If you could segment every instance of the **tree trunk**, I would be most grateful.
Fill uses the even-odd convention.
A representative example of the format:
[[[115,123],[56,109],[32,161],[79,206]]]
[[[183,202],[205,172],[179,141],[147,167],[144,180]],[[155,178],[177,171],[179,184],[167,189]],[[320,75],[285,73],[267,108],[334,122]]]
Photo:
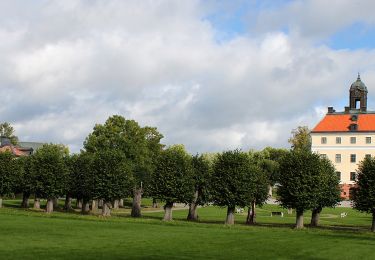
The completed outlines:
[[[48,199],[47,202],[46,209],[46,213],[50,214],[51,213],[53,212],[53,205],[54,207],[53,199]]]
[[[164,216],[163,221],[172,221],[172,213],[173,203],[171,202],[166,202],[165,206],[164,207],[165,212]]]
[[[3,206],[3,199],[1,195],[0,197],[0,208],[4,207]]]
[[[56,210],[59,206],[58,203],[58,198],[54,198],[53,201],[53,206]]]
[[[154,198],[153,197],[152,208],[158,208],[159,206],[156,199]]]
[[[320,214],[322,210],[322,208],[320,207],[318,208],[317,208],[313,210],[312,211],[311,223],[310,224],[311,226],[316,227],[319,225]]]
[[[83,214],[87,214],[90,210],[89,200],[83,199],[83,202],[81,212]]]
[[[82,207],[82,199],[77,199],[76,202],[76,208],[81,209]]]
[[[292,208],[288,208],[288,212],[289,216],[291,214],[293,214],[293,209]]]
[[[39,211],[40,207],[40,199],[36,197],[35,196],[33,208],[36,209],[38,209]]]
[[[228,207],[227,211],[227,215],[226,219],[225,224],[229,225],[233,225],[234,223],[234,215],[235,207]]]
[[[94,212],[98,210],[98,200],[92,200],[92,203],[91,210]]]
[[[119,200],[117,199],[113,201],[113,209],[117,209],[115,210],[119,209]]]
[[[141,217],[141,204],[142,194],[143,192],[142,188],[135,188],[133,192],[133,200],[131,214],[132,217]]]
[[[111,209],[111,203],[106,201],[103,201],[102,212],[102,216],[108,217],[111,216],[111,212],[110,207]]]
[[[196,221],[198,220],[197,205],[198,196],[199,194],[197,189],[194,194],[193,200],[189,205],[189,212],[187,218],[187,220],[192,221]]]
[[[29,208],[29,199],[30,195],[29,193],[25,193],[24,191],[21,205],[21,208]]]
[[[124,199],[120,199],[119,202],[119,207],[122,208],[124,207]]]
[[[254,200],[251,204],[251,207],[249,207],[248,212],[246,223],[247,224],[252,225],[256,223],[256,210],[255,212],[256,204]]]
[[[296,213],[296,225],[295,227],[296,229],[300,229],[304,228],[303,212],[302,210],[298,210],[297,208]]]
[[[372,223],[371,232],[375,232],[375,211],[373,211],[372,214]]]
[[[64,206],[64,210],[68,211],[72,210],[72,198],[68,195],[66,195],[65,204]]]
[[[102,199],[98,201],[98,206],[99,208],[103,208],[103,200]]]

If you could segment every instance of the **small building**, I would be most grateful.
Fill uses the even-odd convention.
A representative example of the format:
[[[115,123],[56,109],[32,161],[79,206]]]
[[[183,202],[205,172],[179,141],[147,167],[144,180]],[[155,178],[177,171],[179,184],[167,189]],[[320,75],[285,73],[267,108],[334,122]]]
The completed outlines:
[[[16,145],[13,145],[9,139],[9,138],[2,136],[0,138],[0,152],[6,152],[6,151],[10,152],[16,156],[18,157],[22,156],[26,156],[30,155],[35,151],[40,148],[43,144],[44,143],[30,142],[20,142]]]
[[[340,112],[336,112],[333,107],[329,107],[326,115],[313,129],[311,133],[312,145],[312,151],[318,153],[322,156],[326,157],[331,160],[336,169],[336,173],[340,179],[340,183],[342,190],[341,197],[348,199],[350,196],[350,188],[354,185],[357,175],[358,164],[367,156],[375,156],[375,111],[367,111],[367,97],[368,91],[366,85],[361,81],[360,74],[357,79],[350,87],[349,92],[349,106],[345,107],[344,111]]]

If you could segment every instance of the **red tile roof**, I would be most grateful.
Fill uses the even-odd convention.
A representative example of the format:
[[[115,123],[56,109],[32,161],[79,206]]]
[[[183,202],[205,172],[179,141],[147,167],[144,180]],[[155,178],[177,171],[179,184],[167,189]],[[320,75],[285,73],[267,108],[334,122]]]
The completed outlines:
[[[5,145],[7,146],[0,147],[0,152],[5,152],[7,151],[17,156],[24,156],[28,155],[28,154],[20,150],[15,147],[9,145]]]
[[[349,126],[354,123],[358,124],[358,128],[356,132],[364,132],[375,131],[375,114],[357,114],[357,121],[351,121],[352,114],[327,114],[315,127],[311,132],[350,132]]]

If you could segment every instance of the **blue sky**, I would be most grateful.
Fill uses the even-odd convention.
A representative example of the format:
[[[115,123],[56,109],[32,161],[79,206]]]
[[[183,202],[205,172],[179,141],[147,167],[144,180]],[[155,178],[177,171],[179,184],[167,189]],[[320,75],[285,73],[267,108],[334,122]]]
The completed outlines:
[[[20,140],[50,142],[67,144],[73,152],[79,151],[85,138],[96,123],[102,123],[112,114],[119,114],[145,125],[156,126],[165,137],[162,141],[167,144],[183,143],[191,153],[241,148],[245,149],[261,149],[267,146],[287,147],[291,130],[301,125],[313,127],[324,115],[329,105],[340,111],[347,105],[349,85],[356,80],[358,70],[369,91],[369,108],[375,110],[375,57],[374,35],[375,26],[375,1],[327,0],[264,1],[172,0],[147,1],[131,0],[63,0],[38,0],[28,4],[20,0],[0,1],[0,83],[3,102],[8,105],[0,107],[0,118],[13,124]]]

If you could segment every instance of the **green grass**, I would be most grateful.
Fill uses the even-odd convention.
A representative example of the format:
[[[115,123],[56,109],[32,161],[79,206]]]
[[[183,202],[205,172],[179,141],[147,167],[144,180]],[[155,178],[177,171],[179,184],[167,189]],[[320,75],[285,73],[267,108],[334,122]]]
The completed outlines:
[[[223,225],[226,210],[214,207],[199,208],[200,223],[192,223],[185,221],[187,210],[174,210],[173,215],[175,220],[170,223],[161,222],[162,212],[144,211],[144,216],[140,219],[129,218],[129,209],[124,209],[114,212],[112,218],[103,218],[93,215],[81,215],[77,213],[54,212],[50,215],[40,212],[15,208],[20,201],[5,201],[6,208],[0,209],[0,259],[196,259],[320,259],[375,259],[375,234],[368,232],[371,221],[370,215],[360,213],[348,208],[325,209],[322,214],[322,228],[307,228],[303,230],[293,230],[294,215],[287,215],[285,210],[272,205],[267,205],[257,211],[258,226],[244,226],[246,214],[236,214],[236,225],[231,227]],[[285,211],[285,217],[270,217],[270,211]],[[348,217],[340,219],[339,214],[344,211],[348,213]],[[309,222],[309,213],[306,212],[305,224]]]

